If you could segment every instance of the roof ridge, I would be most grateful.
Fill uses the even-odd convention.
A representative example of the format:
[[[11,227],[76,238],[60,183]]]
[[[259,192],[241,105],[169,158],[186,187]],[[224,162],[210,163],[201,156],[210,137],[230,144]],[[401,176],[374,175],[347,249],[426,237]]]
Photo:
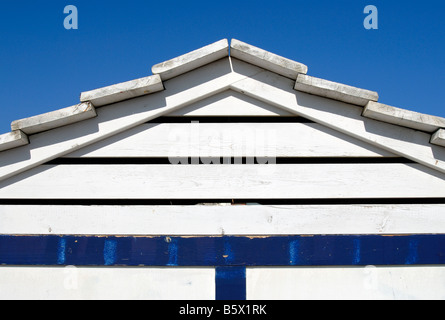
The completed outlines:
[[[28,135],[35,134],[95,117],[97,114],[95,108],[150,94],[164,90],[163,82],[226,57],[232,57],[296,81],[294,89],[300,91],[364,107],[363,116],[372,119],[425,132],[432,133],[431,143],[445,148],[445,118],[423,114],[378,103],[379,96],[377,92],[357,88],[307,75],[308,67],[301,63],[288,59],[235,39],[231,40],[230,47],[227,38],[178,57],[158,64],[152,67],[153,75],[90,91],[81,93],[80,104],[40,115],[15,121],[11,124],[11,132],[0,135],[0,152],[22,146],[29,143]]]

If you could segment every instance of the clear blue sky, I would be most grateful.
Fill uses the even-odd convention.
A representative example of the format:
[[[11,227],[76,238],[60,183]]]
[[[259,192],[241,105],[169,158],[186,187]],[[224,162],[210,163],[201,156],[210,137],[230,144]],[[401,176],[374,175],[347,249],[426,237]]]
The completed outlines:
[[[380,92],[380,102],[403,108],[445,117],[445,1],[387,1],[375,0],[327,1],[321,0],[265,1],[261,0],[249,1],[151,1],[134,0],[118,1],[73,0],[41,1],[3,0],[0,7],[0,133],[9,132],[11,121],[78,104],[80,92],[151,75],[151,66],[224,38],[235,38],[308,65],[310,75]],[[379,30],[366,30],[363,26],[365,5],[375,5],[379,11]],[[79,11],[79,30],[68,30],[62,25],[66,15],[62,12],[66,5],[76,5]]]

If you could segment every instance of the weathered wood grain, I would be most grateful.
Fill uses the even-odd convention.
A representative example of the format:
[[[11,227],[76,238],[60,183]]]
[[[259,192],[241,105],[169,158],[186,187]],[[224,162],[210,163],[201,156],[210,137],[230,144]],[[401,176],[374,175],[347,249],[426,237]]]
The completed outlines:
[[[395,157],[395,155],[386,151],[318,124],[292,123],[260,123],[261,119],[256,123],[223,123],[155,124],[145,124],[90,146],[66,156],[70,158],[81,157],[87,158],[94,157],[193,157],[210,157],[214,156],[225,157],[240,157],[253,156],[264,157],[268,156],[283,157]]]
[[[247,268],[247,300],[254,300],[387,300],[445,300],[445,287],[443,283],[445,276],[445,266],[411,266],[397,267],[393,266],[385,267],[368,266],[359,268],[353,267],[330,267],[318,268],[310,267],[288,268]]]
[[[343,164],[221,165],[63,165],[54,166],[45,165],[7,181],[0,183],[0,199],[278,199],[319,199],[412,198],[445,198],[445,180],[443,175],[417,164]]]
[[[97,236],[0,236],[0,265],[50,266],[56,265],[89,266],[165,266],[172,267],[267,266],[356,266],[379,265],[438,265],[445,264],[445,235],[434,235],[385,236],[377,235],[327,235],[271,237],[265,236],[233,237],[175,237],[165,236],[161,237]]]
[[[0,234],[31,235],[70,235],[74,234],[93,235],[206,235],[281,235],[298,234],[302,235],[325,234],[438,234],[445,233],[445,204],[418,205],[265,205],[233,206],[202,205],[196,206],[117,206],[41,205],[0,205]]]

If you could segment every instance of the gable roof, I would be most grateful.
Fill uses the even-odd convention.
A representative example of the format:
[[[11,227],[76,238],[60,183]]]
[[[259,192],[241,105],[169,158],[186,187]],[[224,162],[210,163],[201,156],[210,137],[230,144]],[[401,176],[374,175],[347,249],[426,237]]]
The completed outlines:
[[[12,132],[0,136],[0,181],[52,160],[161,116],[171,113],[188,105],[227,90],[233,90],[296,115],[304,117],[389,151],[445,173],[445,119],[401,109],[378,103],[379,95],[375,92],[308,76],[308,68],[304,65],[234,39],[229,47],[228,40],[224,39],[208,46],[154,66],[152,76],[82,93],[79,105],[12,122]],[[159,95],[153,95],[153,104],[134,110],[128,107],[130,99],[151,95],[158,92],[165,92]],[[306,98],[298,92],[330,99],[331,104],[320,103],[316,106],[304,102]],[[240,60],[256,67],[255,71],[238,72],[233,66]],[[229,57],[231,71],[225,66],[215,65],[212,71],[203,67]],[[197,69],[204,69],[193,80],[186,74]],[[79,130],[70,125],[83,124],[83,134],[79,136]],[[175,83],[175,87],[166,88],[166,83]],[[360,112],[348,105],[363,107]],[[183,85],[192,81],[194,86]],[[184,83],[178,86],[177,81]]]

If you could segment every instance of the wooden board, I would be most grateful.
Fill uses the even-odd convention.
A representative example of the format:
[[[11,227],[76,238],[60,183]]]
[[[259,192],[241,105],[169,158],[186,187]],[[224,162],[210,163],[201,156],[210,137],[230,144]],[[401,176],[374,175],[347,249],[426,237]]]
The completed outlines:
[[[55,166],[45,165],[0,184],[0,199],[6,199],[323,199],[407,198],[445,198],[445,180],[443,175],[417,164],[283,164],[281,165],[63,165]]]
[[[215,300],[215,270],[210,268],[81,268],[70,266],[68,267],[0,267],[0,299],[5,300],[120,300]]]
[[[445,265],[445,234],[440,235],[394,235],[390,236],[374,235],[322,235],[300,236],[247,236],[195,237],[191,236],[181,237],[165,236],[161,237],[129,236],[0,236],[0,265],[65,266],[95,266],[110,267],[114,266],[193,267],[243,266],[247,267],[264,266],[355,266],[378,265]]]
[[[295,116],[293,114],[278,108],[231,90],[228,90],[224,92],[198,102],[192,104],[182,109],[173,112],[167,115],[170,116],[208,116],[212,117],[217,116],[255,116],[259,117],[268,116]]]
[[[247,268],[247,300],[254,300],[425,300],[445,300],[445,288],[443,284],[445,279],[445,266],[380,267],[368,266],[360,268],[347,268],[343,267],[327,268]]]
[[[0,234],[29,235],[70,235],[74,234],[93,235],[191,235],[280,235],[299,234],[303,235],[322,234],[436,234],[445,233],[445,204],[415,205],[302,205],[286,206],[282,205],[254,206],[120,206],[72,206],[0,205]]]
[[[305,123],[260,123],[260,118],[257,123],[199,123],[177,124],[171,123],[145,124],[138,127],[65,156],[70,158],[81,157],[171,157],[195,156],[208,157],[217,156],[221,157],[258,156],[297,157],[395,157],[395,155],[366,143],[333,130],[317,124]]]

